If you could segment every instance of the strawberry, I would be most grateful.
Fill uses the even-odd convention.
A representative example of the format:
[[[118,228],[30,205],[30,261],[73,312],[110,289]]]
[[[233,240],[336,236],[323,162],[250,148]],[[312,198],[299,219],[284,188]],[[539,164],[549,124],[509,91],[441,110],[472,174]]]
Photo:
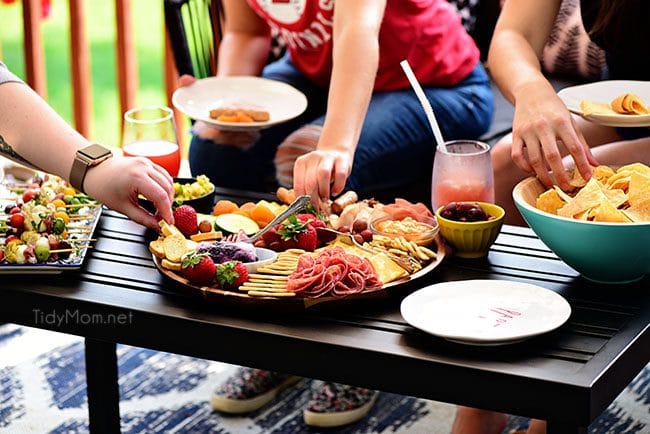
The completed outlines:
[[[310,224],[308,224],[305,231],[297,235],[296,239],[297,247],[306,251],[314,251],[318,247],[319,243],[318,234],[316,228]]]
[[[282,224],[280,223],[278,224],[277,224],[271,229],[267,232],[262,235],[262,238],[264,242],[267,246],[271,246],[274,243],[279,242],[281,237],[279,233],[277,232],[282,229]]]
[[[301,222],[306,223],[310,223],[313,227],[317,229],[321,227],[326,227],[325,222],[322,220],[317,216],[313,214],[307,213],[296,214],[297,219]]]
[[[214,278],[216,271],[216,265],[207,253],[197,253],[193,252],[183,257],[181,265],[181,274],[188,280],[193,283],[209,283]]]
[[[284,250],[292,248],[299,248],[308,251],[313,251],[318,245],[318,236],[315,228],[311,223],[312,216],[305,219],[307,221],[303,222],[296,215],[292,215],[283,223],[281,228],[277,232],[280,236],[280,242],[281,246]]]
[[[249,279],[248,272],[245,266],[239,261],[228,261],[217,266],[216,277],[220,287],[223,289],[230,290],[236,289]]]
[[[300,221],[304,223],[308,223],[316,229],[318,242],[317,243],[317,247],[322,244],[326,244],[332,241],[336,238],[336,234],[322,229],[327,228],[326,223],[320,218],[316,215],[308,213],[303,213],[296,216]]]
[[[176,208],[173,213],[175,225],[186,237],[188,237],[194,234],[198,233],[199,229],[198,230],[197,214],[194,208],[188,205],[181,205]]]

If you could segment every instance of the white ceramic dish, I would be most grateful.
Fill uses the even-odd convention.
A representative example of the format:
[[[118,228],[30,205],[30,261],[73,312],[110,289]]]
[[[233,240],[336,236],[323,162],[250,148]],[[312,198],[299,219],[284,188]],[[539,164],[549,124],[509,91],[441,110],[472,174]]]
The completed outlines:
[[[211,77],[196,81],[191,85],[177,89],[172,96],[172,102],[175,107],[191,118],[215,125],[224,130],[242,131],[263,129],[292,119],[300,115],[307,108],[307,99],[303,93],[288,84],[273,80],[250,76],[233,76],[231,77]],[[236,123],[220,122],[211,118],[208,112],[212,109],[234,105],[239,106],[249,106],[269,111],[270,117],[269,121],[263,122]]]
[[[454,342],[471,345],[502,345],[515,343],[553,330],[564,324],[571,314],[570,305],[563,297],[552,291],[535,285],[519,282],[503,280],[465,280],[434,284],[412,293],[401,302],[401,314],[409,324],[428,333]]]
[[[244,263],[246,268],[249,273],[256,273],[257,269],[273,262],[277,259],[277,253],[272,250],[264,248],[256,247],[256,254],[258,258],[258,261],[248,263]]]
[[[585,100],[600,103],[609,103],[617,97],[625,93],[632,93],[638,95],[646,104],[650,104],[650,81],[608,80],[569,87],[559,90],[558,95],[566,105],[569,111],[582,116],[586,119],[596,123],[608,126],[621,127],[646,127],[650,126],[650,115],[596,114],[585,116],[580,107],[580,101]]]

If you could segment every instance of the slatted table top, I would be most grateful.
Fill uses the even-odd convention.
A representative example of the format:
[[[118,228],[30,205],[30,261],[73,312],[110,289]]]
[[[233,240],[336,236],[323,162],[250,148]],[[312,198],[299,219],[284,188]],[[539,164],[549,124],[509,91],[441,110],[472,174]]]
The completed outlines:
[[[389,298],[292,313],[226,308],[183,292],[156,270],[146,244],[153,235],[119,214],[105,210],[96,234],[97,240],[81,271],[55,276],[1,276],[0,293],[0,320],[110,341],[346,383],[403,394],[490,409],[584,426],[599,415],[650,359],[650,279],[626,286],[599,285],[586,281],[556,257],[528,228],[505,226],[486,259],[472,260],[448,258],[433,272],[403,287],[396,287]],[[489,348],[458,345],[426,334],[409,326],[398,312],[403,296],[432,283],[464,279],[507,279],[537,284],[562,294],[572,306],[570,321],[554,332],[513,345]],[[84,313],[86,318],[107,318],[125,314],[126,323],[101,324],[78,320]],[[42,313],[68,314],[67,321],[47,322]],[[243,193],[221,191],[221,196],[244,202]]]

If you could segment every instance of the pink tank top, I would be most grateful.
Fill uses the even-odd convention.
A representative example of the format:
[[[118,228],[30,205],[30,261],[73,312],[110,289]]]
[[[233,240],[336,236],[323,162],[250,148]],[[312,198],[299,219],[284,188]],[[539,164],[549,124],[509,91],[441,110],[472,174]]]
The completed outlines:
[[[379,35],[379,63],[374,89],[379,90],[392,90],[410,87],[399,63],[406,58],[420,81],[423,85],[450,86],[457,84],[471,72],[479,60],[479,52],[473,40],[463,28],[458,14],[446,0],[388,0]],[[332,63],[333,19],[335,0],[247,0],[250,5],[286,42],[293,63],[305,76],[318,85],[327,86],[331,75]]]

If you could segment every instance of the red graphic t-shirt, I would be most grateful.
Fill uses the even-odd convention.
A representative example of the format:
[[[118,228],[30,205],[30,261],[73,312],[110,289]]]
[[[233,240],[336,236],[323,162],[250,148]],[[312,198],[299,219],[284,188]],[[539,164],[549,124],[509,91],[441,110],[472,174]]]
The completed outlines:
[[[472,38],[466,33],[456,12],[446,0],[388,0],[379,35],[379,63],[374,90],[391,90],[409,87],[409,83],[399,64],[402,60],[407,59],[419,80],[425,85],[451,86],[461,81],[472,71],[479,59],[479,52]],[[293,63],[309,79],[322,86],[328,85],[332,69],[332,52],[334,0],[247,0],[252,8],[286,41]]]

